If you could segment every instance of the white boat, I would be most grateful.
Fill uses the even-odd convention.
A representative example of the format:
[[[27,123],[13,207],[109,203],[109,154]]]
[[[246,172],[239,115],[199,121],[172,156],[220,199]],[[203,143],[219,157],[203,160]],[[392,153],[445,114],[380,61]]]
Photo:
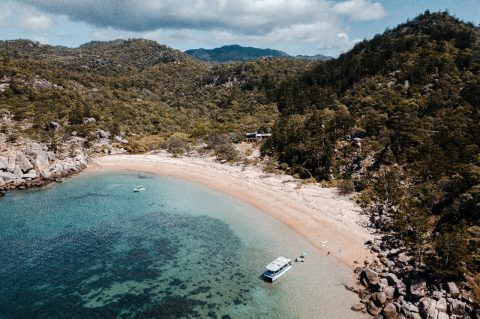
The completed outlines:
[[[135,192],[140,192],[145,191],[145,187],[140,185],[141,186],[137,186],[132,190]]]
[[[264,279],[267,281],[272,282],[276,280],[286,273],[286,272],[292,268],[292,263],[291,259],[281,256],[283,257],[279,257],[272,262],[266,266],[266,270],[263,275]]]

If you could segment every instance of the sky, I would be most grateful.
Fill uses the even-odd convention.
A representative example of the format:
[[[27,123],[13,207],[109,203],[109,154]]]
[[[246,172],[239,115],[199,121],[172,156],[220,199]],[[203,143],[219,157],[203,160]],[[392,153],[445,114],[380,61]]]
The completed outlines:
[[[357,42],[369,38],[414,17],[428,9],[432,12],[446,10],[456,17],[480,25],[480,0],[0,0],[0,40],[29,39],[46,44],[76,47],[86,42],[134,38],[147,38],[183,51],[194,48],[213,48],[229,44],[278,49],[293,55],[301,54],[310,55],[321,54],[335,56],[347,51]]]

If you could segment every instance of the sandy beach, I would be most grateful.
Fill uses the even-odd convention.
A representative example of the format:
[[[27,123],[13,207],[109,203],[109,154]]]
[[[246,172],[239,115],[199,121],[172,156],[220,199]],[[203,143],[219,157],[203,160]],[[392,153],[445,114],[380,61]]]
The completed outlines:
[[[310,184],[299,186],[299,182],[290,176],[284,175],[268,174],[262,171],[260,167],[224,164],[216,162],[213,158],[203,157],[174,157],[166,153],[145,155],[115,155],[95,158],[89,166],[88,171],[109,170],[128,170],[172,176],[190,181],[224,193],[251,205],[268,214],[286,225],[309,241],[316,247],[350,267],[355,267],[356,262],[362,263],[370,254],[363,243],[374,236],[365,228],[366,216],[362,215],[360,207],[347,197],[338,195],[336,189],[330,188],[323,188],[318,185]]]

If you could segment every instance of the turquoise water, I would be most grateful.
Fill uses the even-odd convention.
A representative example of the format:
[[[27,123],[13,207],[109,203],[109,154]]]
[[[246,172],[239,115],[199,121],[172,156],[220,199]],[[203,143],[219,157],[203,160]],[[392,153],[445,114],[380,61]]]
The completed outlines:
[[[8,193],[0,202],[0,318],[248,318],[356,318],[348,309],[356,300],[340,286],[350,276],[349,272],[314,250],[309,243],[283,225],[253,208],[214,191],[174,178],[127,172],[87,173],[64,182],[35,190]],[[313,253],[305,264],[297,265],[274,285],[263,282],[260,277],[265,265],[280,255],[294,256],[305,249]],[[133,186],[143,184],[147,190],[141,193],[132,193]]]

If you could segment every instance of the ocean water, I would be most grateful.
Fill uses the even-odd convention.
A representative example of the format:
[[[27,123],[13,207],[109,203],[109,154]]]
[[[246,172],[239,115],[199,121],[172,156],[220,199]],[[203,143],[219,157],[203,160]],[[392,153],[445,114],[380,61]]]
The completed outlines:
[[[351,274],[348,269],[316,249],[307,241],[284,225],[256,209],[215,191],[175,178],[131,172],[98,172],[79,175],[65,182],[33,190],[11,192],[0,200],[0,318],[285,318],[363,318],[348,309],[357,300],[354,295],[343,288],[343,283],[351,283]],[[304,251],[309,253],[306,263],[298,263],[286,274],[273,284],[263,282],[260,277],[266,264],[282,254],[294,258]],[[133,186],[141,184],[146,187],[146,192],[132,193]]]

